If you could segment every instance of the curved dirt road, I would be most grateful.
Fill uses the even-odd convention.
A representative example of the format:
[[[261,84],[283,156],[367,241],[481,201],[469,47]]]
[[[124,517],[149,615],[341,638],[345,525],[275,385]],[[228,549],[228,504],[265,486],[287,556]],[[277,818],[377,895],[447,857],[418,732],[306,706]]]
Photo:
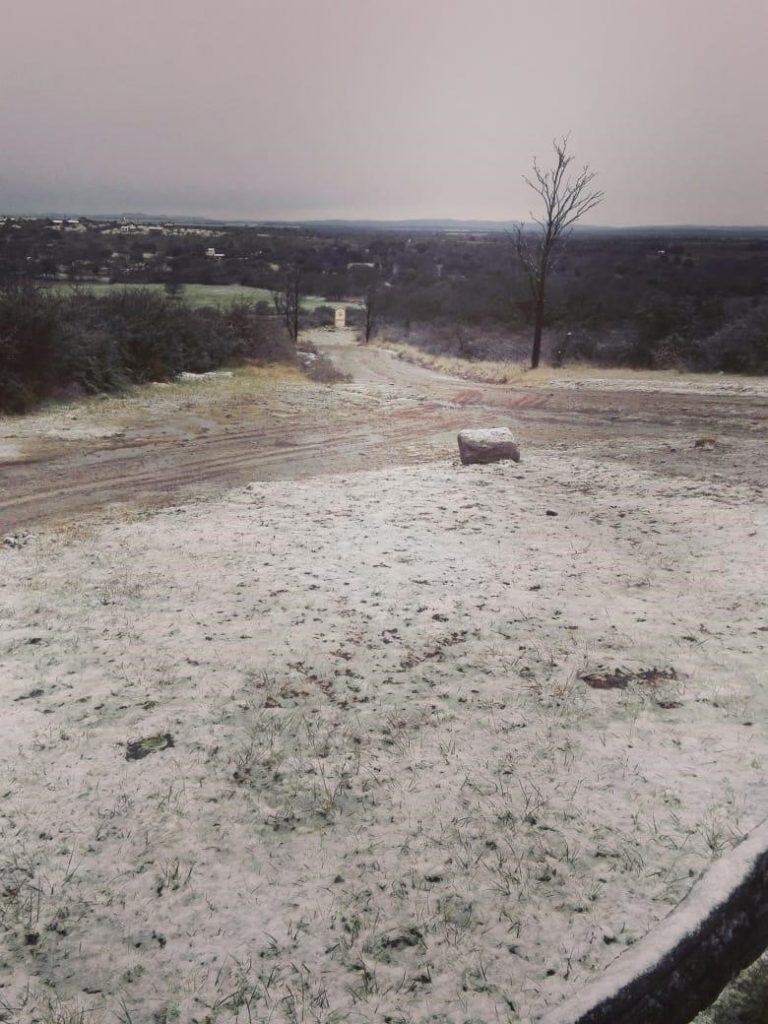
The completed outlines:
[[[637,461],[663,472],[705,477],[714,473],[735,481],[762,484],[766,477],[762,440],[768,420],[768,402],[754,395],[653,393],[648,391],[550,388],[538,386],[489,386],[454,379],[405,362],[386,350],[356,346],[351,333],[314,332],[311,339],[353,380],[328,388],[297,381],[293,403],[263,402],[244,419],[234,415],[198,426],[139,423],[117,435],[41,445],[22,444],[20,457],[3,462],[0,444],[0,534],[23,530],[45,521],[65,521],[118,504],[131,509],[164,506],[215,493],[251,480],[289,479],[454,457],[456,431],[464,427],[508,424],[525,446],[586,447],[603,457]],[[692,450],[692,437],[717,434],[718,448],[706,456]],[[735,448],[750,457],[733,458]],[[0,440],[15,437],[10,429]]]

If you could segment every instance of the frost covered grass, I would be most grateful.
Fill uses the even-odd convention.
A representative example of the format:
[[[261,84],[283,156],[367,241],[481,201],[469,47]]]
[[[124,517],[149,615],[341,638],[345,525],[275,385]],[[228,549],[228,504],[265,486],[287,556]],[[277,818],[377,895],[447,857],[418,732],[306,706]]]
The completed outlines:
[[[624,465],[529,451],[524,462],[491,467],[421,466],[296,483],[253,484],[217,502],[172,509],[137,522],[33,537],[24,547],[0,551],[3,799],[0,809],[1,1008],[13,1022],[264,1021],[530,1021],[595,975],[664,916],[715,858],[731,849],[766,812],[765,583],[754,568],[765,563],[768,517],[746,489],[654,476]],[[594,689],[585,678],[613,675],[621,667],[627,685]],[[167,736],[173,743],[146,743],[146,757],[127,760],[128,743]]]

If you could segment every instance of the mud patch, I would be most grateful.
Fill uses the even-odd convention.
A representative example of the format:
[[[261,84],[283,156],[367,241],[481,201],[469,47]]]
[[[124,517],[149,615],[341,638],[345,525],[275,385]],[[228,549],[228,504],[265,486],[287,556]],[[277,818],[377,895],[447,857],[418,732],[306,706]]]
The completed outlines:
[[[585,674],[580,677],[590,688],[602,690],[611,689],[625,689],[632,684],[655,688],[664,683],[677,680],[678,676],[674,668],[660,669],[654,667],[632,672],[618,668],[613,671],[598,672]],[[674,706],[681,706],[676,702]]]
[[[130,761],[142,759],[153,753],[174,747],[174,739],[170,733],[163,733],[127,742],[126,747],[125,759]]]

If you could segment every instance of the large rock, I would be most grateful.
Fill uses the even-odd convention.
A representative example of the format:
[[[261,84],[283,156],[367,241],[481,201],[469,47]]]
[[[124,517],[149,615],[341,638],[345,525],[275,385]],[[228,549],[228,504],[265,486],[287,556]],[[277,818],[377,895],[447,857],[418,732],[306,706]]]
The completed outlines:
[[[504,427],[486,429],[464,430],[458,434],[458,440],[459,452],[462,464],[489,463],[505,460],[512,460],[516,462],[520,461],[520,452],[509,429]]]

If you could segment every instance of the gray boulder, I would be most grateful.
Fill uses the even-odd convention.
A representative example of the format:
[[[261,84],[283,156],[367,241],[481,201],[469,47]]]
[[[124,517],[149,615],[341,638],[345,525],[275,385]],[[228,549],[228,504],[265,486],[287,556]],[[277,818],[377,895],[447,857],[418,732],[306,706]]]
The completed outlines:
[[[505,460],[511,460],[516,462],[520,461],[520,452],[509,429],[505,427],[470,430],[463,430],[458,435],[458,444],[460,457],[462,464],[489,463]]]

